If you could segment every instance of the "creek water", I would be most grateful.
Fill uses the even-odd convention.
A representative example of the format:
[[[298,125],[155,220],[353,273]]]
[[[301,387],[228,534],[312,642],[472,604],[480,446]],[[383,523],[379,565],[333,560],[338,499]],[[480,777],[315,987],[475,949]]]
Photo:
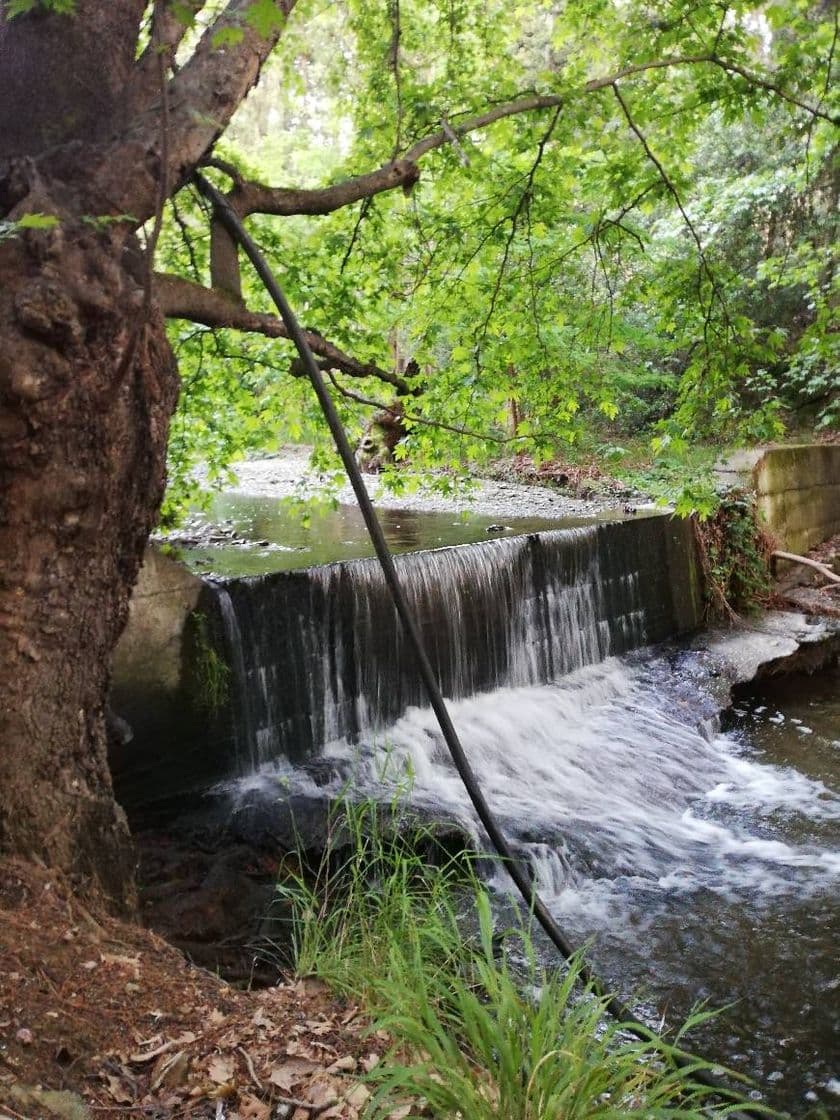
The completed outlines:
[[[183,536],[188,543],[175,547],[180,558],[197,572],[227,578],[260,575],[373,556],[373,550],[358,506],[345,504],[333,506],[322,502],[295,503],[287,499],[273,499],[258,495],[222,493],[212,495],[206,512],[194,513]],[[623,514],[617,507],[586,516],[518,517],[382,507],[377,512],[390,547],[396,554],[486,541],[489,536],[507,536],[563,527],[581,526],[600,521],[622,520]],[[231,536],[239,543],[231,548]]]
[[[713,707],[685,649],[645,646],[666,632],[662,605],[672,602],[674,573],[656,559],[663,528],[650,524],[594,526],[400,557],[399,566],[468,755],[493,809],[557,918],[576,942],[589,942],[592,965],[653,1024],[678,1024],[699,1001],[724,1010],[688,1040],[691,1046],[755,1079],[764,1100],[800,1116],[816,1105],[840,1113],[840,982],[835,954],[840,925],[840,677],[837,672],[780,684],[740,698],[720,731],[706,718]],[[374,563],[364,561],[219,585],[217,590],[233,676],[239,769],[233,797],[281,800],[297,794],[327,802],[346,788],[388,800],[399,794],[434,816],[457,821],[482,844],[480,831],[425,700]],[[499,870],[491,878],[503,920],[510,883]]]
[[[692,705],[675,685],[675,658],[648,652],[577,669],[554,684],[501,689],[451,703],[452,716],[488,799],[555,916],[576,942],[591,941],[590,962],[653,1023],[678,1024],[699,1001],[725,1010],[691,1037],[690,1045],[756,1080],[765,1101],[801,1116],[817,1100],[832,1113],[840,1102],[840,983],[836,955],[840,925],[840,711],[837,674],[802,682],[791,700],[758,694],[740,702],[727,730],[707,735],[697,729]],[[399,795],[434,816],[457,821],[482,844],[480,831],[429,709],[416,706],[379,735],[327,743],[321,756],[333,766],[331,782],[279,759],[244,780],[241,786],[271,794],[279,788],[313,797],[337,796],[345,787],[387,800]],[[503,910],[510,883],[500,870],[491,881]]]

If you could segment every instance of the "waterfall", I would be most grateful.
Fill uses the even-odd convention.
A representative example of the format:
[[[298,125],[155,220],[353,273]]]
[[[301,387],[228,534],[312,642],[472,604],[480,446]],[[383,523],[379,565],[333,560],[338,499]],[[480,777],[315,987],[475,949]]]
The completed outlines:
[[[243,771],[248,765],[253,766],[258,764],[257,738],[252,708],[249,678],[245,663],[245,648],[237,616],[231,597],[226,588],[217,586],[216,594],[229,661],[231,676],[233,740],[238,768]]]
[[[456,700],[496,688],[537,685],[661,637],[673,629],[668,564],[652,564],[653,553],[662,551],[662,518],[631,523],[632,534],[621,525],[596,525],[397,556],[397,568],[445,696]],[[217,584],[234,685],[237,755],[252,766],[279,757],[300,761],[334,740],[358,741],[359,736],[389,726],[409,708],[427,700],[377,561],[362,560]]]

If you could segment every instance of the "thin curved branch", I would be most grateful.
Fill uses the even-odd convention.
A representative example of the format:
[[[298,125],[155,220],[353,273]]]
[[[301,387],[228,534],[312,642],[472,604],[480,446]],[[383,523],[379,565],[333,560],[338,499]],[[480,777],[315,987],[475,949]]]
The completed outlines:
[[[533,193],[535,178],[543,159],[546,147],[552,136],[560,115],[561,107],[557,106],[548,126],[538,144],[537,151],[527,176],[524,187],[513,211],[509,218],[511,225],[505,244],[502,259],[495,281],[487,313],[482,324],[478,327],[474,335],[475,343],[474,347],[476,366],[480,366],[480,352],[486,338],[487,331],[495,311],[522,214],[529,211]]]
[[[711,287],[711,293],[708,308],[704,308],[704,338],[708,331],[711,320],[714,299],[718,299],[725,321],[729,327],[729,316],[725,296],[710,263],[698,231],[687,211],[677,188],[661,161],[653,151],[646,136],[636,123],[622,94],[617,83],[613,83],[612,90],[629,127],[641,144],[647,158],[656,169],[664,185],[672,197],[695,244],[701,270],[705,272]],[[702,299],[702,291],[698,291],[698,298]]]
[[[403,411],[402,416],[411,423],[446,431],[474,439],[500,444],[524,441],[530,437],[516,435],[507,437],[499,436],[456,425],[449,424]],[[380,411],[391,412],[394,407],[393,403],[389,404],[360,394],[342,385],[335,377],[331,371],[327,369],[327,376],[337,392],[344,397],[362,405],[375,408]]]
[[[236,179],[226,199],[241,219],[255,213],[277,216],[308,215],[326,215],[351,204],[401,187],[408,194],[421,175],[416,162],[430,152],[452,142],[453,135],[457,138],[513,115],[553,107],[559,111],[564,99],[557,95],[530,95],[495,107],[483,113],[466,118],[456,124],[450,124],[413,145],[403,156],[372,171],[323,188],[305,189],[266,186],[258,182]],[[229,236],[220,223],[214,221],[211,236],[211,263],[213,284],[238,296],[241,292],[237,257]]]
[[[273,315],[254,312],[228,294],[171,274],[155,273],[155,296],[165,318],[188,320],[208,327],[227,328],[274,338],[289,338],[283,322]],[[372,363],[364,363],[347,354],[316,332],[306,331],[309,347],[323,360],[324,368],[335,369],[355,378],[373,377],[392,386],[398,395],[404,396],[412,394],[412,387],[401,377]]]
[[[750,70],[738,63],[724,59],[714,52],[704,54],[680,56],[669,56],[662,59],[631,65],[611,75],[591,80],[584,85],[584,92],[591,92],[613,86],[620,80],[651,70],[688,65],[708,64],[716,66],[727,73],[741,76],[752,85],[771,93],[783,100],[805,111],[814,117],[822,119],[836,126],[840,126],[840,115],[830,113],[822,109],[821,105],[814,106],[798,98],[784,89],[778,84]]]

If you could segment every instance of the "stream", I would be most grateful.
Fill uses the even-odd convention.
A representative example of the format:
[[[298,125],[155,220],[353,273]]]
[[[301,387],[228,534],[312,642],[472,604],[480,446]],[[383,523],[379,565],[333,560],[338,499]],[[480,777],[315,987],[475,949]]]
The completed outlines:
[[[576,943],[591,941],[590,962],[625,998],[632,997],[647,1021],[677,1026],[698,1003],[725,1010],[693,1034],[689,1045],[755,1080],[765,1102],[801,1115],[817,1101],[832,1114],[840,1105],[840,983],[836,955],[840,925],[840,677],[837,670],[755,692],[739,700],[722,731],[703,734],[697,728],[696,709],[679,684],[681,653],[653,650],[578,668],[553,684],[499,689],[451,703],[452,716],[487,797],[554,914]],[[322,753],[334,770],[332,782],[279,759],[239,782],[240,794],[271,796],[278,788],[312,797],[337,796],[349,780],[359,795],[402,796],[432,815],[461,822],[480,842],[480,830],[428,709],[413,706],[387,730],[358,742],[332,741]],[[503,916],[510,883],[499,870],[491,880]]]
[[[840,671],[782,679],[741,694],[718,728],[719,691],[691,643],[657,644],[698,625],[690,539],[667,517],[630,517],[607,513],[550,529],[537,519],[499,524],[486,517],[385,509],[383,519],[397,556],[398,570],[468,756],[492,808],[558,920],[575,943],[588,943],[593,968],[652,1025],[676,1028],[698,1004],[720,1012],[694,1032],[687,1045],[753,1079],[762,1100],[794,1114],[840,1115],[840,985],[836,949],[840,932]],[[279,503],[238,495],[213,515],[249,544],[233,549],[223,540],[187,544],[185,558],[196,569],[227,578],[211,583],[231,677],[233,778],[226,785],[233,807],[300,800],[325,806],[351,784],[359,796],[406,797],[427,815],[456,821],[483,847],[481,832],[430,711],[379,571],[354,513],[342,507],[293,530]],[[503,924],[511,883],[499,869],[490,878]]]

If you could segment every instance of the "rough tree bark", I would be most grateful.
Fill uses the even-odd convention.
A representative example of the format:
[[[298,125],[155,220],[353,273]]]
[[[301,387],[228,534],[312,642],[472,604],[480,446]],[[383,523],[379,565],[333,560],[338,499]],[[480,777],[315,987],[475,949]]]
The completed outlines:
[[[163,491],[167,424],[177,396],[177,376],[159,312],[144,299],[145,264],[129,224],[107,223],[99,230],[82,216],[102,214],[106,177],[95,174],[97,145],[109,141],[125,116],[121,96],[133,57],[140,5],[119,0],[111,6],[83,5],[72,21],[38,13],[0,26],[0,57],[6,72],[0,83],[0,212],[9,218],[31,211],[58,215],[62,222],[50,230],[29,232],[0,242],[0,663],[3,681],[0,720],[0,849],[39,856],[52,866],[97,885],[121,908],[132,904],[133,861],[126,822],[113,797],[106,758],[104,707],[111,653],[125,621],[128,598]],[[94,85],[78,76],[94,72],[102,79]]]
[[[32,213],[53,215],[58,224],[0,239],[0,816],[0,851],[36,856],[128,909],[133,903],[133,858],[126,821],[113,796],[106,756],[105,706],[111,654],[125,622],[129,597],[163,493],[168,425],[177,397],[177,373],[154,294],[150,263],[140,249],[134,232],[190,174],[253,84],[282,27],[260,37],[248,24],[236,48],[214,50],[214,31],[241,23],[250,0],[230,0],[174,77],[169,74],[172,47],[180,35],[166,0],[157,0],[151,47],[134,61],[147,0],[77,0],[71,15],[39,7],[11,20],[0,1],[0,219],[10,223]],[[288,15],[294,0],[277,0],[277,13]]]
[[[52,866],[98,882],[120,907],[131,904],[132,861],[126,822],[113,797],[106,758],[104,707],[111,653],[124,624],[129,595],[162,494],[168,420],[176,399],[176,374],[159,313],[143,313],[143,287],[125,262],[126,237],[69,228],[0,246],[0,489],[0,659],[4,672],[0,730],[0,849],[39,855]],[[134,357],[124,362],[127,346],[133,346]]]
[[[121,908],[132,904],[133,862],[126,822],[114,799],[107,766],[104,709],[111,653],[125,621],[128,599],[162,494],[168,420],[177,397],[177,376],[159,312],[144,298],[145,263],[129,223],[106,223],[99,229],[82,218],[109,213],[109,183],[98,154],[125,122],[124,94],[143,6],[135,0],[113,0],[110,5],[82,3],[73,19],[39,12],[0,25],[0,211],[7,219],[34,212],[58,215],[61,223],[50,230],[29,232],[0,242],[0,661],[3,683],[0,723],[0,849],[32,855],[101,889]]]

